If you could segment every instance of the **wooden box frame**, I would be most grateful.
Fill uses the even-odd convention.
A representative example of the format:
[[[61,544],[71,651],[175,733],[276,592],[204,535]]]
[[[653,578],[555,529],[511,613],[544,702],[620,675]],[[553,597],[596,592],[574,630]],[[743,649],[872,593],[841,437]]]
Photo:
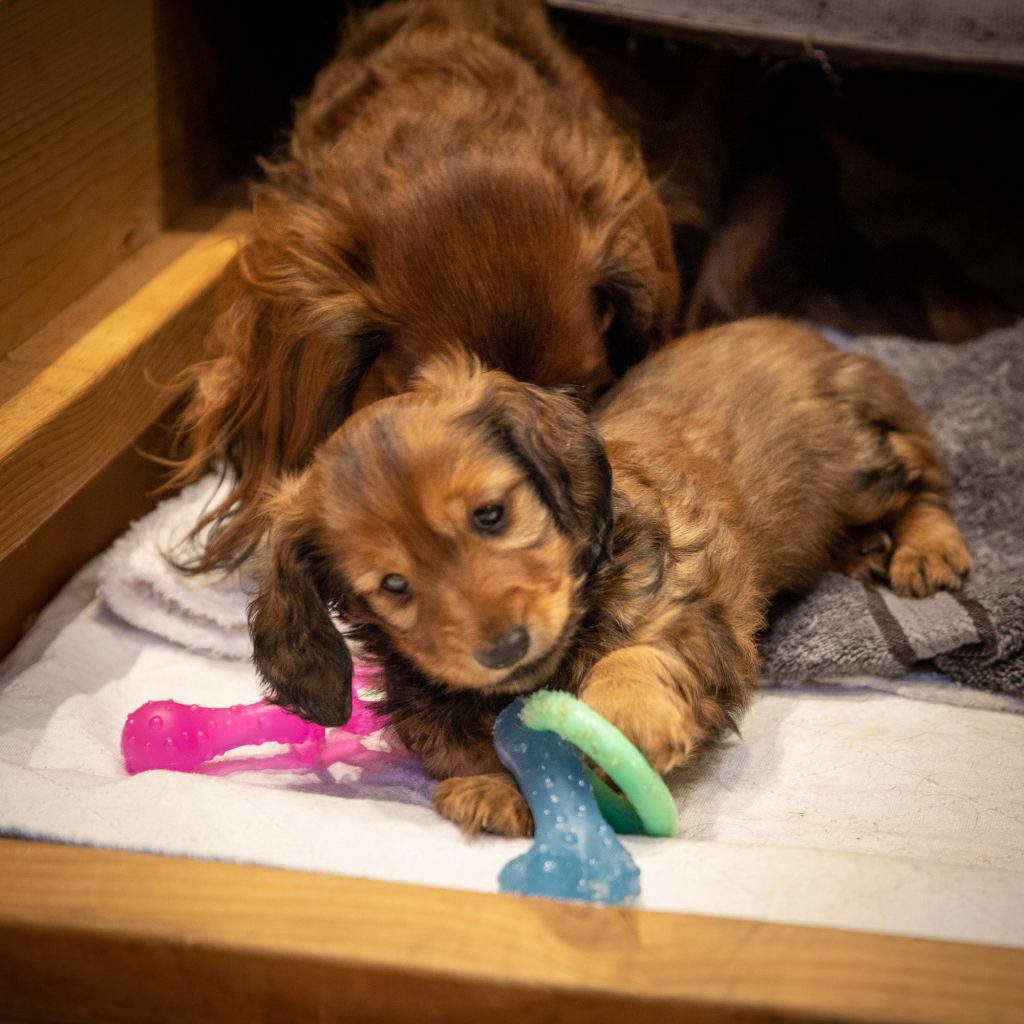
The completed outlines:
[[[6,838],[0,841],[0,1019],[54,1021],[384,1020],[427,1021],[861,1021],[998,1022],[1024,1019],[1024,951],[739,920],[592,907]],[[180,47],[195,61],[193,18],[201,5],[145,0],[9,0],[0,10],[0,62],[10,74],[0,92],[0,155],[32,181],[58,139],[74,156],[45,189],[0,190],[0,214],[15,228],[0,244],[16,271],[0,299],[3,321],[0,388],[0,648],[8,650],[27,623],[71,573],[152,504],[158,474],[138,449],[158,447],[160,426],[179,395],[174,379],[198,357],[216,283],[247,223],[244,200],[214,188],[230,172],[230,155],[217,143],[216,109],[182,99]],[[86,74],[104,44],[125,56],[104,89]],[[36,250],[36,227],[56,223],[68,229]],[[88,128],[71,139],[69,124]]]

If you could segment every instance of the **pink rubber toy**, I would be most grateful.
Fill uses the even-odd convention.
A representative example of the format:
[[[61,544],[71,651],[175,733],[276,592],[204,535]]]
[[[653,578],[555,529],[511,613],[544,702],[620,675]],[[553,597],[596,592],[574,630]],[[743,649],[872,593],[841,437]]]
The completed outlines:
[[[360,760],[359,753],[365,749],[355,737],[369,734],[382,728],[385,722],[360,699],[353,687],[353,714],[343,729],[350,736],[328,739],[325,727],[305,721],[279,707],[262,702],[225,708],[209,708],[166,700],[148,702],[129,715],[122,732],[121,748],[127,771],[131,774],[153,769],[162,769],[189,772],[199,770],[212,759],[235,748],[272,742],[290,744],[290,756],[275,759],[273,767],[292,767],[329,764],[353,754]]]

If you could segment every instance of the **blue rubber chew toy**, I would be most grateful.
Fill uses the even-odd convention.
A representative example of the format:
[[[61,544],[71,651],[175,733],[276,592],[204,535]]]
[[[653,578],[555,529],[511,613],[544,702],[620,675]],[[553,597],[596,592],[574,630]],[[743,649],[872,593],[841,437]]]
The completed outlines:
[[[569,694],[542,691],[527,698],[518,698],[498,716],[493,732],[498,757],[512,773],[530,807],[535,823],[535,840],[529,851],[507,864],[499,876],[500,891],[609,904],[629,903],[640,894],[639,870],[601,812],[622,831],[667,836],[676,834],[676,806],[662,780],[619,731]],[[590,779],[579,754],[567,740],[587,753],[622,789],[628,801],[591,773]]]

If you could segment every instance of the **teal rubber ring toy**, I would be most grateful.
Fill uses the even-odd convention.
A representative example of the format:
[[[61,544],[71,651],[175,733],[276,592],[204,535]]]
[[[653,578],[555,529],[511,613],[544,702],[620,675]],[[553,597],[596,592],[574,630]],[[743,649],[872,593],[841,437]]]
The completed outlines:
[[[624,794],[625,800],[591,771],[591,780],[599,807],[615,831],[661,837],[676,836],[678,828],[678,815],[675,803],[664,781],[632,743],[617,728],[580,700],[565,692],[540,691],[525,699],[519,719],[524,726],[537,731],[550,730],[580,750],[610,777]]]

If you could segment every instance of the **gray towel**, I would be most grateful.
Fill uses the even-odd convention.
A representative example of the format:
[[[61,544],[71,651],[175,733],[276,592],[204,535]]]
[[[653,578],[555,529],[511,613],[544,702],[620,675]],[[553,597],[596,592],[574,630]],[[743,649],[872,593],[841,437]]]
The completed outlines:
[[[863,675],[900,678],[915,666],[930,662],[954,683],[1024,697],[1024,322],[958,346],[891,338],[861,338],[849,346],[875,358],[901,378],[909,394],[927,413],[953,487],[953,512],[965,536],[975,562],[974,574],[961,594],[941,593],[923,600],[903,599],[882,588],[872,592],[842,575],[830,574],[817,591],[804,598],[779,600],[762,644],[765,680],[810,680]]]

